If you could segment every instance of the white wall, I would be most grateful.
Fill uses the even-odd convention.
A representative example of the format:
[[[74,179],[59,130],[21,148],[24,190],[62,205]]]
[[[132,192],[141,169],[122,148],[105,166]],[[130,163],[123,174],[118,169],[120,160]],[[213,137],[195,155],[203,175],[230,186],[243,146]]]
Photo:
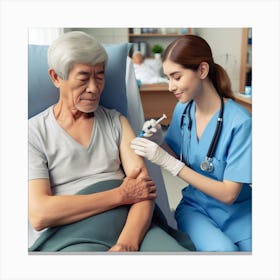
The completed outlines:
[[[128,28],[70,28],[72,29],[67,28],[66,30],[65,28],[65,32],[77,30],[83,31],[93,36],[101,43],[105,44],[122,43],[128,42]]]
[[[28,33],[28,38],[29,44],[40,45],[49,45],[58,37],[63,33],[63,28],[29,28]]]
[[[232,84],[232,88],[234,92],[239,92],[240,74],[241,51],[242,37],[242,28],[196,28],[194,33],[204,38],[209,44],[212,50],[214,61],[224,67],[228,74],[231,80]]]

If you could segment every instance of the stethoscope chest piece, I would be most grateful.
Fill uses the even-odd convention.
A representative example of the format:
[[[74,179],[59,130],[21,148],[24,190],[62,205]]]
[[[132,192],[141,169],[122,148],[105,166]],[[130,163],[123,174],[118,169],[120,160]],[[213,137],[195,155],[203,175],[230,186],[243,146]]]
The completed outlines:
[[[209,173],[213,172],[214,168],[213,161],[212,163],[212,158],[210,158],[206,157],[204,161],[201,162],[200,167],[202,171],[209,172]]]

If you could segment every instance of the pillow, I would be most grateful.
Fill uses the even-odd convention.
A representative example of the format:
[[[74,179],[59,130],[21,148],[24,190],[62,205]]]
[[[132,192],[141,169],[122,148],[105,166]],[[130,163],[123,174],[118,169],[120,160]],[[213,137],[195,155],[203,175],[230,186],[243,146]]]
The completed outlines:
[[[28,48],[28,118],[29,118],[39,113],[48,107],[57,102],[59,93],[59,91],[53,84],[49,77],[48,72],[47,54],[48,46],[44,45],[29,45]],[[125,81],[127,56],[131,45],[128,43],[122,43],[124,44],[106,45],[104,47],[108,54],[108,61],[105,73],[105,86],[99,103],[108,108],[114,108],[127,117],[127,108],[126,85]]]

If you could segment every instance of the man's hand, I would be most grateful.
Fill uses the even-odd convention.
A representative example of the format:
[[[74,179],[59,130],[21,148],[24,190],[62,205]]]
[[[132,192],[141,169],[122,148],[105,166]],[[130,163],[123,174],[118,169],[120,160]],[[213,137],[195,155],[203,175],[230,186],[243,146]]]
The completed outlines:
[[[118,243],[114,245],[107,251],[110,252],[125,252],[138,251],[138,248],[135,247],[131,245],[127,244],[124,244]]]
[[[132,174],[128,177],[126,177],[121,185],[120,184],[119,190],[123,200],[123,204],[131,204],[139,202],[144,200],[148,200],[155,199],[156,197],[156,187],[154,183],[151,178],[147,176],[143,177],[138,176],[141,172],[140,168],[134,170],[133,174]]]

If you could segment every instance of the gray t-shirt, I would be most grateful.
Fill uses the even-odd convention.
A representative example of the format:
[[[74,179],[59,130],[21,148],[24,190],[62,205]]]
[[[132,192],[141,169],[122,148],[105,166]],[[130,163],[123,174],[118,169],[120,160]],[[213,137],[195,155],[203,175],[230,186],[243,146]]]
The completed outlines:
[[[122,179],[124,176],[119,155],[119,148],[121,136],[121,126],[119,118],[120,113],[112,109],[106,109],[100,105],[94,114],[94,123],[90,143],[88,147],[84,147],[72,138],[57,122],[53,113],[53,105],[47,109],[29,120],[29,180],[43,178],[49,178],[53,195],[64,194],[74,194],[89,185],[97,182],[109,179]]]

